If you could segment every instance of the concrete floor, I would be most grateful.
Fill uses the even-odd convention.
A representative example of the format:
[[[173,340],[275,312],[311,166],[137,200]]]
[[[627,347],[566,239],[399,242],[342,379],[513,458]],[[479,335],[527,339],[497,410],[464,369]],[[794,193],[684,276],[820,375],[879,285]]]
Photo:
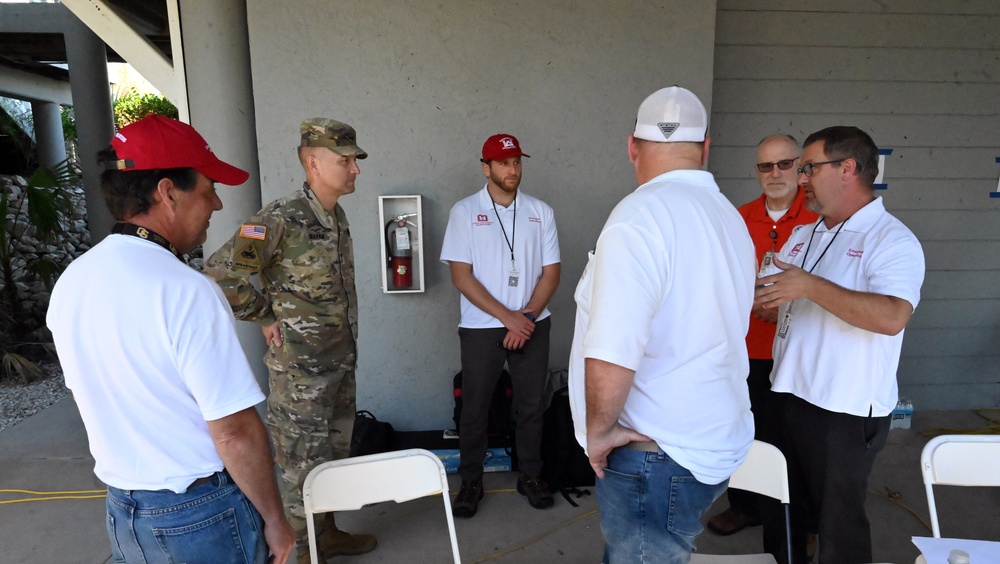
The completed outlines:
[[[0,517],[0,563],[95,564],[110,562],[103,522],[104,499],[78,499],[94,493],[35,494],[6,491],[19,489],[40,492],[79,492],[104,488],[94,476],[83,427],[73,403],[69,398],[0,433]],[[551,510],[535,511],[515,490],[516,474],[486,474],[486,495],[475,518],[455,521],[463,562],[551,563],[600,563],[603,547],[596,504],[593,494],[576,500],[580,507],[573,507],[560,497]],[[893,429],[870,480],[868,512],[871,521],[876,561],[909,564],[919,555],[910,537],[929,536],[927,506],[919,468],[919,454],[927,439],[920,434],[938,428],[980,429],[986,422],[970,411],[917,411],[911,429]],[[385,503],[356,512],[338,514],[338,524],[347,531],[377,533],[380,547],[367,555],[335,561],[363,563],[450,562],[450,549],[441,499],[426,498],[403,504]],[[1000,541],[1000,489],[938,487],[936,491],[943,535]],[[707,531],[697,541],[701,553],[743,554],[761,551],[760,528],[751,528],[730,537],[718,537]],[[724,497],[715,504],[709,515],[726,508]],[[459,481],[453,475],[451,485],[456,492]],[[34,501],[2,503],[26,498]]]

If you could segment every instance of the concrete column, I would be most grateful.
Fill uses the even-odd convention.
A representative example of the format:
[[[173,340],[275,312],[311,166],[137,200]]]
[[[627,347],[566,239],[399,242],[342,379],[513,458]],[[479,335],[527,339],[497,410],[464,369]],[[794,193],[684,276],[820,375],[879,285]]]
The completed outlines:
[[[114,220],[105,205],[101,195],[99,178],[102,171],[96,161],[96,153],[108,146],[114,133],[114,122],[110,96],[105,43],[99,38],[76,17],[71,15],[67,19],[67,25],[64,33],[79,147],[79,158],[82,171],[91,240],[94,245],[110,233]]]
[[[204,249],[206,258],[234,234],[239,225],[261,208],[261,193],[247,23],[246,0],[179,0],[179,7],[191,124],[202,134],[219,157],[249,172],[251,177],[240,187],[216,186],[224,208],[213,215]],[[238,331],[245,351],[263,388],[267,380],[266,368],[261,360],[266,350],[258,324],[238,323]]]
[[[37,152],[39,163],[43,166],[51,168],[66,159],[66,149],[61,118],[60,105],[52,102],[35,101],[31,103]]]

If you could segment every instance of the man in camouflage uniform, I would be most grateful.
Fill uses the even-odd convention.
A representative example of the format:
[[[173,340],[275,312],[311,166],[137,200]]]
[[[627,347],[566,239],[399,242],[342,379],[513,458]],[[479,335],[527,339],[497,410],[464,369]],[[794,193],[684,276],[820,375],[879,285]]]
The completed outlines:
[[[348,221],[337,198],[355,191],[355,178],[360,172],[357,162],[368,154],[357,146],[355,129],[332,119],[314,118],[302,122],[299,157],[307,178],[301,190],[267,205],[206,261],[205,271],[220,284],[238,319],[260,323],[269,347],[264,359],[269,371],[268,420],[283,488],[285,510],[297,534],[299,562],[309,562],[307,531],[301,490],[308,472],[320,462],[348,457],[355,416],[357,312],[353,253]],[[372,535],[350,535],[337,529],[330,512],[318,529],[320,557],[371,552],[377,541]],[[258,291],[250,282],[255,274],[262,290]]]

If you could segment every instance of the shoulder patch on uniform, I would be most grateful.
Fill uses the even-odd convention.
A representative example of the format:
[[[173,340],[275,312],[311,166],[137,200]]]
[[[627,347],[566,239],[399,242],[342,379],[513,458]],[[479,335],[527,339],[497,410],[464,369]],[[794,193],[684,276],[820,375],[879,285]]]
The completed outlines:
[[[234,268],[242,270],[248,270],[254,272],[259,272],[261,268],[261,260],[254,241],[247,241],[237,252],[232,261]]]
[[[262,240],[266,240],[267,226],[256,224],[243,224],[240,229],[239,235],[243,238]]]

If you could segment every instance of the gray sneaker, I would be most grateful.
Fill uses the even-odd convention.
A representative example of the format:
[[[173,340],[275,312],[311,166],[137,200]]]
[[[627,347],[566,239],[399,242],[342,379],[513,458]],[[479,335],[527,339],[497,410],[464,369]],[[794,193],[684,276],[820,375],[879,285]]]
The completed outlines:
[[[470,482],[463,481],[460,490],[452,505],[454,517],[471,518],[476,514],[479,500],[483,499],[484,495],[482,480],[481,479]]]
[[[554,502],[547,483],[540,478],[531,476],[523,473],[519,476],[517,483],[517,492],[527,497],[531,506],[537,509],[545,509],[553,506]]]

